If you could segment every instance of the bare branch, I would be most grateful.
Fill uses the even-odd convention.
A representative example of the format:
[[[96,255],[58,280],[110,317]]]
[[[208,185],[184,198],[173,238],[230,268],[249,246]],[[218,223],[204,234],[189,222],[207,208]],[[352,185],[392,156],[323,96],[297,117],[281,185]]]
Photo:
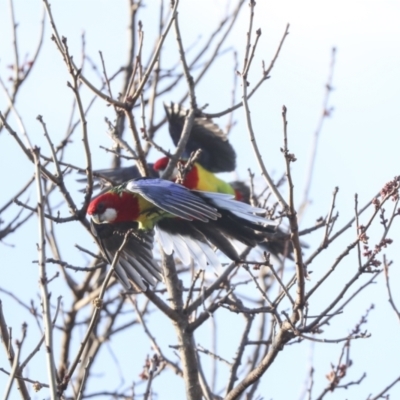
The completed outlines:
[[[46,248],[44,213],[44,203],[42,187],[40,159],[40,150],[37,148],[33,148],[32,153],[35,163],[35,172],[37,187],[37,196],[38,200],[37,205],[39,225],[38,259],[40,280],[41,297],[41,301],[43,309],[43,317],[45,338],[47,365],[47,372],[49,381],[51,397],[53,399],[57,399],[57,391],[56,372],[54,360],[53,333],[53,328],[51,320],[50,301],[50,295],[48,289],[48,281],[46,267]]]

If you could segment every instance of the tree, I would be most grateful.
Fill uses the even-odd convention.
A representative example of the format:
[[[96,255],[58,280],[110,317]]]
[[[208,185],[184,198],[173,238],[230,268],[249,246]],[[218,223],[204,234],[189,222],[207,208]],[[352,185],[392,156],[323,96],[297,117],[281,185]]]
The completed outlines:
[[[399,178],[382,177],[382,187],[374,188],[369,200],[356,198],[348,207],[354,210],[354,216],[342,221],[336,209],[338,189],[334,190],[328,212],[321,217],[314,209],[310,197],[322,124],[332,111],[330,103],[336,52],[332,52],[323,110],[316,134],[302,201],[296,182],[296,153],[291,148],[290,109],[281,108],[282,133],[272,135],[281,142],[279,168],[268,161],[269,151],[259,144],[264,129],[254,123],[255,114],[263,112],[254,103],[278,66],[290,26],[284,27],[269,62],[263,62],[261,72],[257,70],[262,32],[255,24],[258,4],[239,1],[229,6],[219,22],[201,38],[191,37],[192,31],[180,29],[187,21],[185,4],[129,2],[129,37],[127,45],[102,19],[109,42],[100,42],[109,52],[118,47],[118,57],[93,50],[91,32],[83,33],[80,40],[63,36],[63,19],[57,5],[44,1],[44,14],[36,52],[23,59],[14,2],[10,1],[14,52],[9,79],[0,81],[9,101],[0,113],[3,158],[13,153],[15,185],[9,185],[1,208],[2,220],[0,236],[10,255],[1,271],[15,271],[1,288],[0,328],[8,365],[1,358],[5,398],[17,397],[34,398],[33,390],[49,398],[151,398],[226,399],[270,397],[267,391],[275,378],[273,368],[292,347],[309,349],[309,343],[331,343],[338,359],[325,359],[321,370],[296,371],[306,383],[302,398],[319,399],[342,395],[342,389],[369,388],[366,373],[353,374],[350,352],[356,345],[368,349],[371,327],[367,326],[373,304],[357,300],[377,282],[389,297],[395,316],[400,316],[390,290],[391,261],[386,253],[398,212]],[[235,146],[236,120],[246,127],[237,142],[251,147],[260,169],[248,175],[254,201],[266,207],[288,232],[293,249],[293,259],[276,259],[257,250],[243,249],[247,264],[228,263],[222,271],[186,269],[177,260],[155,252],[163,267],[166,282],[135,296],[125,294],[93,241],[85,212],[94,191],[94,164],[105,167],[104,158],[111,158],[113,167],[135,162],[144,176],[148,170],[147,162],[161,153],[173,154],[167,177],[183,148],[172,149],[166,140],[163,100],[186,104],[188,111],[183,135],[189,133],[196,111],[226,127]],[[396,375],[376,384],[369,400],[385,396],[400,379]],[[36,80],[45,95],[36,97],[38,104],[32,103],[30,82]],[[27,102],[42,110],[33,125],[30,111],[18,111]],[[228,44],[234,30],[239,30],[244,42],[231,49]],[[211,100],[214,87],[224,93],[223,104]],[[88,181],[83,194],[77,181],[84,172]],[[119,5],[107,6],[111,22],[117,9],[125,10]],[[288,396],[281,377],[276,383],[283,397]],[[109,138],[100,134],[105,120]],[[198,7],[199,19],[210,12]],[[294,361],[285,361],[284,368],[291,370]],[[295,362],[305,359],[298,353],[293,353]],[[61,97],[73,104],[66,110]],[[15,328],[27,318],[21,333]],[[94,13],[79,16],[95,20]],[[344,316],[350,316],[340,333]],[[246,27],[239,23],[239,18],[246,18]],[[51,28],[51,41],[45,27]],[[32,255],[37,242],[37,255]],[[22,272],[27,281],[21,283]]]

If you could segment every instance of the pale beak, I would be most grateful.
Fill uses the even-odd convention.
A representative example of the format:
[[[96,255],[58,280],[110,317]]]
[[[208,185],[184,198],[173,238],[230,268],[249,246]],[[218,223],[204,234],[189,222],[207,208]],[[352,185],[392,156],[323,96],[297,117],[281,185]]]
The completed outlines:
[[[99,215],[100,214],[92,214],[91,217],[93,221],[97,224],[100,224],[101,223],[101,219]]]

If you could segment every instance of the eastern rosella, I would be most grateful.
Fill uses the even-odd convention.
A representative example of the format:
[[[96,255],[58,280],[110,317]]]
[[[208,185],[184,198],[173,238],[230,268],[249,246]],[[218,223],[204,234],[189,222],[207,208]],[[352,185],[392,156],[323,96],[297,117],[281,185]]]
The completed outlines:
[[[135,258],[135,252],[139,245],[143,234],[148,244],[151,239],[149,233],[155,228],[164,251],[170,255],[173,249],[184,265],[188,265],[192,259],[204,268],[208,263],[217,267],[221,263],[209,245],[214,245],[232,260],[239,261],[239,256],[229,239],[234,239],[253,247],[262,240],[264,233],[273,231],[270,221],[258,215],[266,211],[235,200],[233,195],[198,191],[192,191],[181,185],[166,180],[143,178],[129,181],[102,194],[92,200],[88,208],[88,213],[91,217],[94,230],[104,250],[110,260],[117,249],[115,242],[122,243],[122,237],[116,234],[124,224],[137,228],[138,233],[133,242],[134,248],[129,249],[129,257],[124,256],[115,271],[128,290],[127,277],[143,290],[145,286],[139,276],[152,285],[155,279],[160,279],[160,271],[154,262],[149,262],[149,243],[139,254],[141,258]],[[105,237],[104,230],[111,233]],[[111,249],[110,241],[114,242]]]
[[[228,183],[220,179],[214,174],[208,171],[199,164],[195,162],[192,168],[185,174],[182,185],[190,189],[196,190],[230,194],[234,196],[236,200],[250,204],[250,189],[243,182],[237,181]],[[287,236],[282,230],[278,228],[271,235],[271,232],[266,232],[263,242],[259,243],[260,247],[266,250],[276,256],[280,254],[285,255],[292,259],[290,243]],[[161,174],[167,166],[169,161],[168,157],[164,157],[153,163],[153,169]],[[175,168],[171,177],[174,182],[178,177],[178,168]]]
[[[181,156],[183,160],[188,160],[191,154],[201,148],[201,153],[196,163],[206,168],[205,170],[216,173],[219,172],[230,172],[234,170],[236,166],[236,154],[226,135],[215,123],[199,114],[195,118],[186,146]],[[141,177],[140,173],[136,165],[113,169],[104,169],[95,171],[95,177],[105,178],[103,180],[106,186],[112,186],[133,179]],[[165,110],[168,122],[168,127],[171,138],[176,146],[179,142],[184,124],[187,111],[177,104],[171,103],[171,106],[164,105]],[[149,177],[158,177],[157,173],[153,168],[153,164],[148,164]],[[86,180],[86,178],[78,180],[82,182]],[[96,184],[95,190],[101,185]]]

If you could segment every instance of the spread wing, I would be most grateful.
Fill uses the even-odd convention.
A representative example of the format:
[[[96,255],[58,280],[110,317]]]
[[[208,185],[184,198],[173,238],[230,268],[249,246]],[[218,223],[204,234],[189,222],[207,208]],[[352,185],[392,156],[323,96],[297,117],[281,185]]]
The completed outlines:
[[[174,250],[174,253],[181,261],[183,265],[190,266],[192,262],[196,264],[202,269],[206,269],[208,264],[216,268],[221,267],[221,263],[217,256],[212,249],[212,243],[199,231],[195,227],[191,222],[183,220],[178,220],[166,218],[160,221],[156,227],[156,234],[159,242],[165,253],[170,255]]]
[[[225,133],[214,123],[209,119],[198,115],[195,119],[186,147],[182,155],[184,159],[188,159],[191,153],[201,148],[202,152],[197,162],[208,170],[215,173],[222,172],[229,172],[235,170],[236,166],[236,154]],[[171,106],[164,105],[169,125],[169,129],[170,135],[175,145],[177,145],[181,136],[187,112],[181,106],[171,103]]]
[[[264,217],[257,215],[258,214],[265,214],[265,209],[253,206],[249,204],[239,201],[235,200],[233,195],[222,193],[199,191],[192,191],[197,194],[201,197],[207,199],[209,203],[213,205],[219,210],[226,210],[230,213],[235,215],[241,219],[252,222],[256,224],[258,223],[261,224],[276,225],[276,223]]]
[[[161,268],[153,258],[153,243],[154,231],[137,231],[137,224],[133,222],[128,222],[112,224],[96,224],[91,219],[91,226],[92,232],[96,238],[103,253],[110,264],[112,263],[116,253],[122,244],[127,230],[132,230],[115,267],[115,273],[123,285],[126,290],[132,290],[132,282],[139,288],[144,291],[147,287],[145,282],[152,286],[163,279]]]
[[[211,206],[201,197],[197,193],[193,192],[181,185],[161,179],[151,179],[141,178],[143,179],[134,180],[127,182],[124,186],[126,190],[139,195],[159,208],[175,216],[189,221],[196,220],[207,222],[210,220],[216,220],[220,215],[215,207]]]

